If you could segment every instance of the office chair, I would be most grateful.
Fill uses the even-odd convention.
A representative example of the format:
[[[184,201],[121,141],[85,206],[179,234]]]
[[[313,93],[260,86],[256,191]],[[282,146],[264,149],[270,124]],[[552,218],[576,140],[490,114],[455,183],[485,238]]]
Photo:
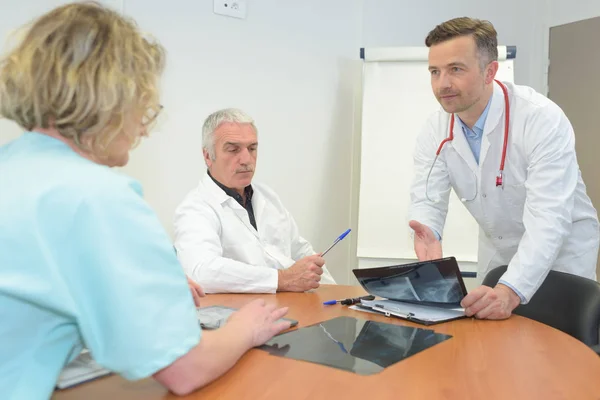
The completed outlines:
[[[600,284],[596,281],[570,274],[551,270],[538,290],[527,304],[518,306],[512,313],[521,315],[556,328],[576,338],[592,348],[600,355],[599,331],[600,327]],[[490,271],[483,280],[482,284],[493,288],[500,278],[507,270],[507,266],[500,266]]]

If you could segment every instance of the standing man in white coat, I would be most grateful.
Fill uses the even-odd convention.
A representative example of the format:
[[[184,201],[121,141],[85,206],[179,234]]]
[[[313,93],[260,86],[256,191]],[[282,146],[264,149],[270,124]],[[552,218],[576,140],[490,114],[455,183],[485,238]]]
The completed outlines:
[[[458,18],[440,24],[427,35],[426,44],[429,48],[429,67],[433,92],[443,108],[430,117],[417,141],[414,157],[416,175],[411,191],[410,226],[414,231],[414,247],[420,261],[442,257],[441,239],[451,187],[479,224],[478,276],[482,279],[494,266],[509,265],[495,288],[481,286],[467,295],[462,302],[468,316],[492,319],[507,319],[517,306],[528,302],[542,283],[551,269],[595,279],[599,240],[598,218],[582,180],[575,152],[574,132],[566,116],[555,103],[528,87],[494,81],[498,65],[496,31],[490,22],[467,18]]]
[[[229,292],[234,293],[274,293],[278,291],[302,292],[319,287],[320,283],[335,284],[334,280],[324,265],[324,260],[299,233],[297,225],[276,194],[266,186],[252,181],[256,165],[258,141],[256,128],[253,119],[238,109],[224,109],[211,114],[203,125],[203,154],[208,170],[206,175],[177,209],[175,220],[175,245],[179,259],[187,275],[200,284],[207,293]]]

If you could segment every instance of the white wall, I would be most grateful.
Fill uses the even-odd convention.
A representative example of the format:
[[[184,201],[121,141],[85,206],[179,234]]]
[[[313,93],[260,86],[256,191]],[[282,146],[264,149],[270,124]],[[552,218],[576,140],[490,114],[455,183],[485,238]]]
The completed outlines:
[[[362,41],[363,47],[406,46],[423,46],[428,32],[441,22],[452,18],[466,16],[490,20],[498,32],[499,45],[517,45],[517,58],[515,62],[515,83],[531,86],[540,92],[545,90],[544,60],[543,43],[545,36],[544,26],[547,16],[547,0],[515,0],[493,1],[469,0],[425,0],[421,1],[399,0],[365,0],[363,10],[363,32]]]
[[[548,26],[555,26],[577,21],[600,16],[600,1],[596,0],[588,1],[581,1],[573,2],[562,0],[547,0],[549,4]]]

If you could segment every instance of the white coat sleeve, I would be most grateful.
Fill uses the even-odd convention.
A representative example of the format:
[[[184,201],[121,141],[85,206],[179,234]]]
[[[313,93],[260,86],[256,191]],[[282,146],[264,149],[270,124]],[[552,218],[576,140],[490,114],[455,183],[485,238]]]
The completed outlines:
[[[555,104],[550,104],[532,115],[525,128],[525,150],[528,160],[527,178],[525,182],[526,196],[523,217],[525,232],[519,244],[517,252],[509,264],[507,271],[500,280],[515,288],[525,299],[524,303],[528,302],[543,282],[556,259],[565,239],[571,231],[575,192],[579,175],[579,169],[576,158],[574,133],[570,123],[562,111]]]
[[[294,261],[297,261],[304,257],[316,254],[316,253],[311,245],[307,240],[300,236],[298,227],[294,219],[286,209],[290,227],[291,254]],[[320,283],[323,284],[336,284],[334,279],[326,267],[325,265],[323,268],[323,272]]]
[[[441,235],[443,231],[448,209],[449,196],[451,188],[448,171],[443,153],[437,158],[434,165],[435,154],[439,145],[435,138],[435,128],[430,118],[417,139],[414,151],[414,176],[410,194],[411,201],[408,214],[409,220],[415,220],[429,227],[435,232]],[[434,166],[428,181],[427,176],[432,165]],[[431,201],[426,197],[426,184],[429,197]]]
[[[206,293],[275,293],[278,285],[278,270],[265,266],[256,266],[223,257],[223,250],[220,238],[221,226],[219,219],[213,209],[203,202],[191,202],[187,201],[177,209],[175,220],[175,246],[177,254],[187,276],[200,284]]]

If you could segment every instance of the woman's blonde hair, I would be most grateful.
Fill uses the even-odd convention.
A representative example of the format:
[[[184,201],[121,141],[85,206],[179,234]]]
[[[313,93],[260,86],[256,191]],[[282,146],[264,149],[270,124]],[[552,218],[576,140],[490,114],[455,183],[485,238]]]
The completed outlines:
[[[24,38],[0,62],[0,115],[16,122],[27,131],[36,128],[55,128],[63,136],[72,140],[83,149],[96,152],[104,150],[114,138],[123,133],[129,135],[133,142],[137,142],[139,132],[125,132],[125,126],[136,116],[145,118],[147,124],[160,111],[158,88],[158,80],[164,67],[165,52],[162,46],[145,38],[134,22],[96,3],[73,3],[54,9],[25,27]]]

